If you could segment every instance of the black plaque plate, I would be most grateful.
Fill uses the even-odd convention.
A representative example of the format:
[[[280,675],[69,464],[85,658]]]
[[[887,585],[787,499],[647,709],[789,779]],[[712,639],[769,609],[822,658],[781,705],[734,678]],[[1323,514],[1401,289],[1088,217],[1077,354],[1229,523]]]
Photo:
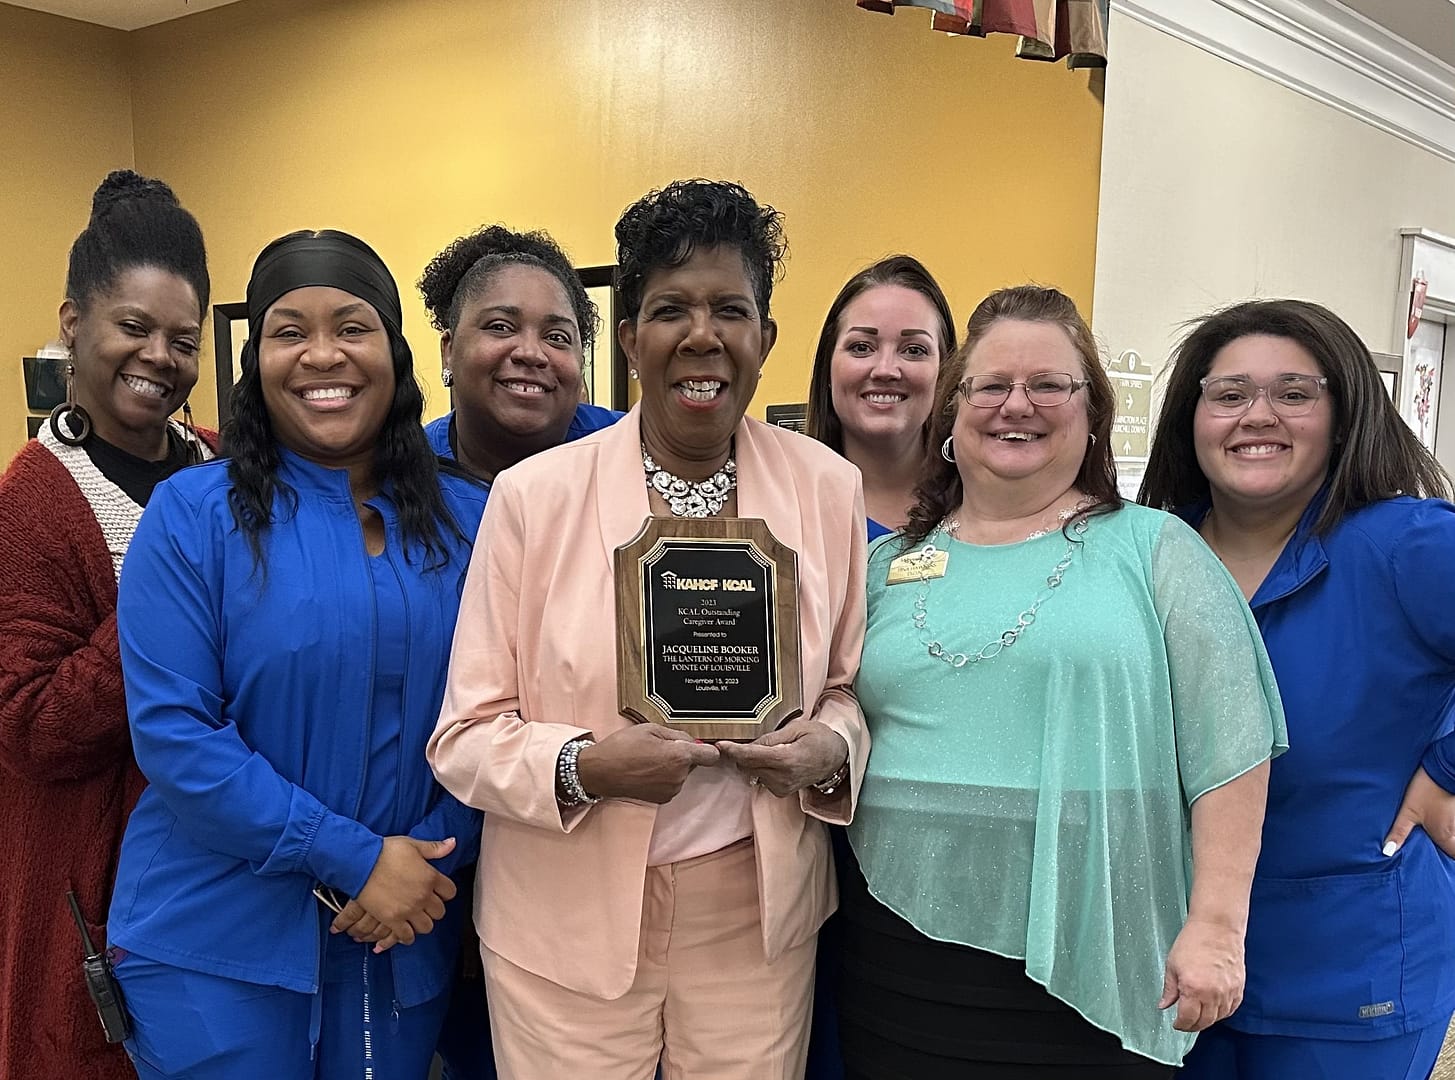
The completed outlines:
[[[651,517],[636,538],[616,551],[619,709],[635,720],[662,723],[704,739],[752,740],[802,712],[797,595],[796,554],[776,540],[762,520],[733,518],[682,519]]]

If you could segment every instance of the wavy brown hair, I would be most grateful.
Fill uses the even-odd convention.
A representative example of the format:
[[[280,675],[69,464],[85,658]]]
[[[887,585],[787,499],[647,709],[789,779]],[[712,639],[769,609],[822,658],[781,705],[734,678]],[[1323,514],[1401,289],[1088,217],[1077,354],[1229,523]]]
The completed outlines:
[[[844,311],[859,296],[879,286],[894,285],[914,291],[925,297],[935,309],[939,322],[937,338],[939,358],[942,367],[957,350],[956,331],[949,304],[942,289],[924,265],[913,256],[899,254],[882,259],[857,273],[842,287],[827,312],[816,346],[807,404],[806,433],[829,447],[842,456],[844,452],[843,429],[832,402],[832,360],[837,343]],[[928,440],[933,418],[926,418],[923,436]]]
[[[952,432],[958,408],[973,407],[955,400],[968,358],[994,325],[1004,319],[1061,326],[1081,358],[1082,377],[1088,380],[1086,388],[1089,433],[1093,436],[1074,483],[1092,502],[1064,524],[1063,531],[1070,537],[1069,529],[1079,520],[1119,509],[1125,503],[1118,491],[1110,434],[1115,415],[1115,396],[1090,329],[1070,298],[1056,288],[1023,285],[998,290],[980,302],[967,323],[965,339],[955,356],[942,365],[937,387],[926,466],[915,492],[916,501],[902,535],[905,549],[925,539],[961,500],[964,493],[958,469],[940,455],[939,448]]]
[[[1169,510],[1195,503],[1209,495],[1209,483],[1196,458],[1192,422],[1201,394],[1200,380],[1207,375],[1218,353],[1232,342],[1249,335],[1279,336],[1298,344],[1312,356],[1325,377],[1333,411],[1332,441],[1324,504],[1313,527],[1318,534],[1327,534],[1346,514],[1365,505],[1402,494],[1450,499],[1452,482],[1439,463],[1402,420],[1387,393],[1369,349],[1347,323],[1324,306],[1303,300],[1276,299],[1241,302],[1198,319],[1174,351],[1154,439],[1138,499],[1147,505]]]

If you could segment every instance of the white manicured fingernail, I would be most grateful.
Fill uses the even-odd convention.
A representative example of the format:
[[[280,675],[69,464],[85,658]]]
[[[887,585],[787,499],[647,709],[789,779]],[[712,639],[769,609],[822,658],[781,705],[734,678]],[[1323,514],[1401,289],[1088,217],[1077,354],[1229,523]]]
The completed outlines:
[[[1386,842],[1382,849],[1383,855],[1387,857],[1391,856],[1397,852],[1399,848],[1399,844],[1392,840]]]

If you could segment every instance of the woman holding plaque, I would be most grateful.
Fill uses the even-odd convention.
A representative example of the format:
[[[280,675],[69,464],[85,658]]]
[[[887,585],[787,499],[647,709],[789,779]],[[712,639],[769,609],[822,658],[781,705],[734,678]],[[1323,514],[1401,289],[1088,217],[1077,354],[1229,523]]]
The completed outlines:
[[[863,506],[857,471],[818,443],[744,417],[777,332],[768,305],[784,248],[780,215],[735,184],[697,180],[677,182],[634,203],[617,223],[619,284],[626,315],[617,332],[643,394],[639,405],[614,427],[520,463],[497,479],[467,580],[446,697],[429,756],[444,785],[464,801],[487,811],[477,910],[499,1072],[506,1078],[574,1075],[640,1080],[661,1060],[665,1077],[792,1078],[803,1074],[817,929],[836,903],[824,823],[849,821],[868,746],[852,687],[862,635]],[[635,723],[618,714],[617,597],[613,559],[650,519],[758,518],[795,554],[803,715],[749,744],[702,742],[664,725]]]
[[[1241,303],[1204,318],[1177,348],[1141,496],[1154,505],[1178,509],[1238,579],[1262,631],[1287,708],[1294,747],[1274,764],[1249,921],[1246,994],[1238,1011],[1201,1037],[1183,1069],[1188,1080],[1268,1080],[1285,1077],[1377,1077],[1381,1080],[1425,1080],[1434,1064],[1455,1002],[1455,720],[1455,515],[1448,477],[1397,413],[1368,350],[1346,322],[1319,305],[1293,299]]]
[[[852,1078],[1045,1078],[1139,1080],[1170,1077],[1200,1030],[1233,1011],[1241,994],[1243,936],[1270,758],[1285,747],[1281,707],[1256,626],[1234,583],[1193,532],[1172,515],[1121,502],[1108,440],[1115,404],[1089,330],[1068,298],[1056,290],[1026,286],[993,293],[971,315],[963,347],[942,378],[933,422],[935,450],[904,533],[880,540],[870,553],[867,634],[858,690],[875,744],[850,837],[857,863],[844,872],[845,959],[839,999],[846,1071]]]
[[[828,310],[816,349],[809,391],[807,433],[855,463],[863,478],[870,541],[903,526],[914,503],[913,490],[923,469],[939,368],[957,350],[956,333],[949,305],[937,281],[918,260],[908,255],[893,255],[863,269],[844,285]]]

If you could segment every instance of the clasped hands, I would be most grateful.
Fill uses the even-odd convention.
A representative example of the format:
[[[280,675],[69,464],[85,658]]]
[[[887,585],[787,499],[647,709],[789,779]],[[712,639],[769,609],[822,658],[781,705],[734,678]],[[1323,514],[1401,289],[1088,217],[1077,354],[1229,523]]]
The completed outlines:
[[[773,794],[783,798],[828,778],[848,760],[848,747],[844,738],[820,721],[799,718],[747,744],[727,742],[703,743],[686,734],[657,724],[643,723],[617,731],[581,750],[576,767],[583,787],[593,796],[623,798],[661,804],[675,798],[693,769],[731,763]]]
[[[358,943],[375,943],[374,953],[381,953],[397,944],[411,944],[417,935],[430,933],[435,922],[444,916],[446,902],[456,896],[456,886],[450,878],[431,865],[431,861],[447,856],[455,847],[455,838],[426,842],[406,836],[387,836],[375,866],[359,895],[349,901],[331,924],[331,933],[347,933]]]

